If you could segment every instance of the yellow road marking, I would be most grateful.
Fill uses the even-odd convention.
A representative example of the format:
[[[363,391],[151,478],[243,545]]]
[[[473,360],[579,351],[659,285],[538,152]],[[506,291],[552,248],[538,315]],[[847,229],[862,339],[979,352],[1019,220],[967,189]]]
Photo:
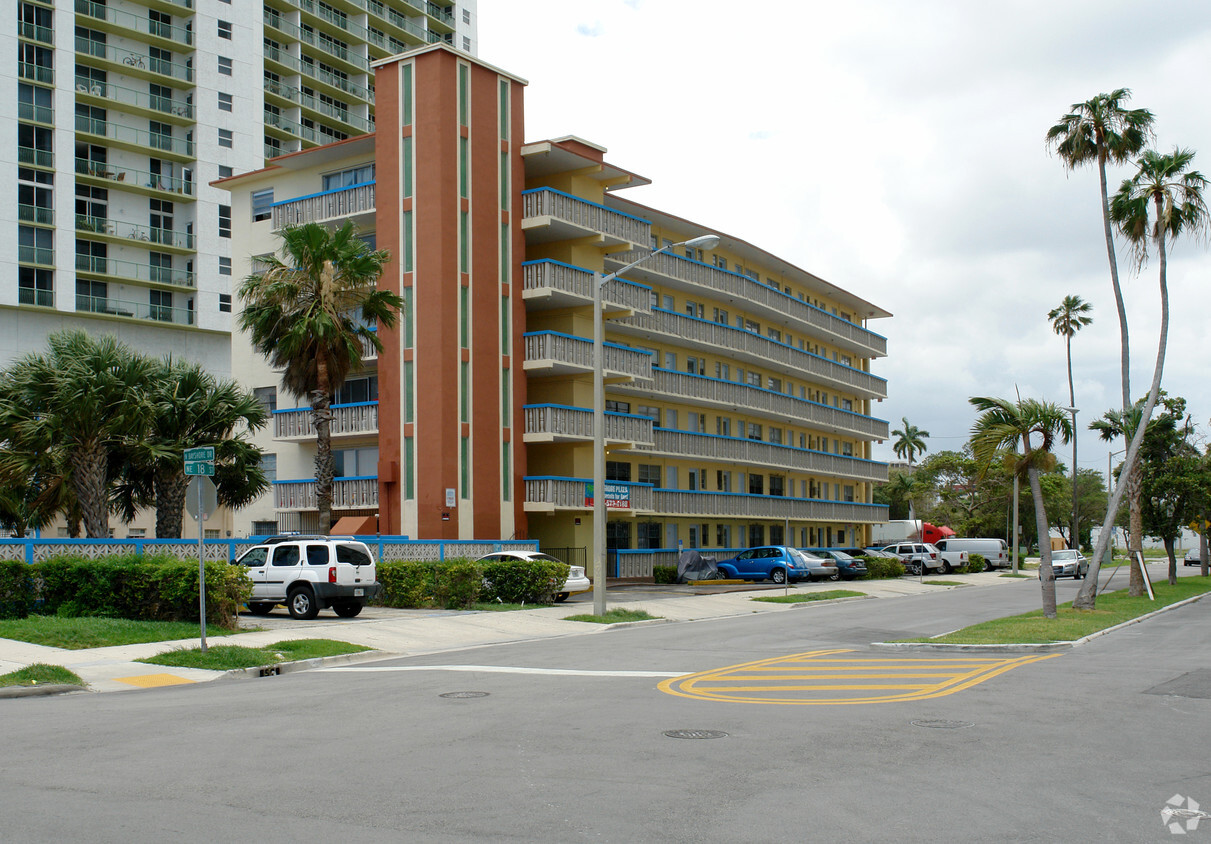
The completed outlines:
[[[195,681],[169,674],[160,674],[141,675],[121,678],[114,678],[115,681],[125,683],[133,686],[146,688],[195,683]]]
[[[705,671],[661,682],[657,688],[666,693],[694,699],[729,702],[793,705],[838,705],[913,701],[946,696],[971,687],[1015,668],[1060,655],[1049,654],[1004,658],[958,657],[954,658],[910,657],[900,659],[835,656],[853,652],[845,649],[807,652]],[[932,682],[895,682],[906,680],[936,680]],[[835,692],[848,692],[843,697]]]

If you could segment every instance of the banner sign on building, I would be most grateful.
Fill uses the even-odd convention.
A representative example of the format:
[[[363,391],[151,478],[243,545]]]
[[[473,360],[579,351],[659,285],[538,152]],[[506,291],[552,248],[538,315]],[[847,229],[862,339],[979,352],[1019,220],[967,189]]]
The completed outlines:
[[[606,482],[605,487],[605,505],[607,509],[631,509],[630,486],[626,484]],[[594,487],[592,482],[585,482],[585,507],[594,506]]]

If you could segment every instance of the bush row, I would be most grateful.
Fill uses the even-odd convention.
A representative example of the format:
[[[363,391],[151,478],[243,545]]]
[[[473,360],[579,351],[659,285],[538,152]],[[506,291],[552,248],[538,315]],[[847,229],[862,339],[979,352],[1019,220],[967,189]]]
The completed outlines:
[[[377,577],[382,587],[375,602],[385,606],[403,608],[439,607],[461,609],[479,602],[494,602],[529,604],[552,604],[558,589],[568,577],[569,568],[566,564],[544,561],[502,561],[483,564],[460,558],[441,562],[395,561],[378,563]]]
[[[898,578],[904,575],[906,570],[902,562],[896,559],[873,557],[865,557],[865,561],[867,569],[866,579],[881,579]]]
[[[164,555],[145,555],[129,554],[94,560],[68,556],[56,557],[30,566],[22,563],[30,582],[30,602],[26,609],[49,615],[110,617],[137,620],[198,621],[198,563]],[[238,608],[251,595],[251,584],[243,568],[220,562],[206,564],[207,622],[219,626],[230,626]],[[8,604],[0,597],[0,604]]]
[[[23,618],[28,616],[35,603],[34,583],[30,565],[20,561],[0,561],[0,619],[9,618]]]
[[[967,573],[976,573],[985,571],[987,564],[985,556],[978,553],[970,553],[969,560],[966,569]]]

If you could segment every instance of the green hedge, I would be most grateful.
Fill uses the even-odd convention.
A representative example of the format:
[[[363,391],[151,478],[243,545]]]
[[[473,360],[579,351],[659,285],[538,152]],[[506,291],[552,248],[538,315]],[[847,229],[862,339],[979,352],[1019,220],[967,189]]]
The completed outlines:
[[[198,621],[198,562],[193,560],[183,560],[167,555],[146,555],[128,554],[97,560],[62,555],[31,566],[40,613],[51,615],[112,617],[136,620]],[[240,605],[251,596],[251,585],[244,568],[223,562],[207,562],[206,567],[207,623],[230,627]]]
[[[539,560],[491,562],[483,565],[484,589],[484,599],[490,601],[499,600],[506,603],[529,603],[552,604],[558,589],[568,577],[570,569],[566,563]]]
[[[405,608],[441,607],[455,609],[466,608],[478,602],[500,601],[505,603],[552,604],[558,587],[566,580],[570,569],[566,564],[542,561],[515,561],[480,563],[461,558],[439,562],[399,561],[379,562],[376,575],[382,587],[375,603],[390,607]]]
[[[34,604],[35,599],[34,584],[31,567],[23,561],[0,561],[0,618],[23,618],[28,616]]]
[[[888,579],[902,577],[905,573],[905,567],[901,561],[893,559],[868,557],[864,559],[867,567],[866,579]]]
[[[672,584],[677,582],[677,566],[653,565],[654,582],[658,584]]]
[[[987,561],[983,554],[976,553],[970,553],[966,571],[969,573],[976,573],[985,571],[987,567]]]

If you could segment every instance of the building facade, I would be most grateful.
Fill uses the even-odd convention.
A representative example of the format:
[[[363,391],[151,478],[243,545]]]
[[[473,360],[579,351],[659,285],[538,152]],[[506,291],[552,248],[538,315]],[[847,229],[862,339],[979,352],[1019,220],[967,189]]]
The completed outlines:
[[[606,335],[608,546],[617,550],[610,574],[641,576],[685,546],[721,551],[769,543],[809,547],[863,544],[868,523],[886,520],[886,508],[872,503],[873,484],[887,478],[886,465],[871,459],[871,443],[888,438],[888,424],[871,413],[887,384],[871,372],[871,361],[886,354],[886,340],[866,325],[887,312],[739,238],[625,199],[623,190],[647,181],[605,160],[605,149],[575,137],[523,143],[524,80],[438,44],[378,64],[376,134],[275,159],[266,169],[228,180],[236,231],[232,255],[237,276],[253,269],[246,258],[276,249],[275,232],[293,223],[355,221],[365,236],[394,257],[382,282],[406,302],[397,327],[379,330],[384,352],[369,357],[337,401],[334,446],[338,454],[337,515],[374,519],[375,530],[427,538],[531,538],[550,548],[591,548],[592,512],[587,486],[592,474],[592,296],[597,273],[612,272],[660,247],[709,233],[722,237],[715,250],[662,253],[604,288]],[[277,376],[236,336],[236,376],[275,406],[274,425],[261,439],[276,470],[275,496],[237,515],[236,532],[315,528],[312,437],[307,403],[277,392]]]

